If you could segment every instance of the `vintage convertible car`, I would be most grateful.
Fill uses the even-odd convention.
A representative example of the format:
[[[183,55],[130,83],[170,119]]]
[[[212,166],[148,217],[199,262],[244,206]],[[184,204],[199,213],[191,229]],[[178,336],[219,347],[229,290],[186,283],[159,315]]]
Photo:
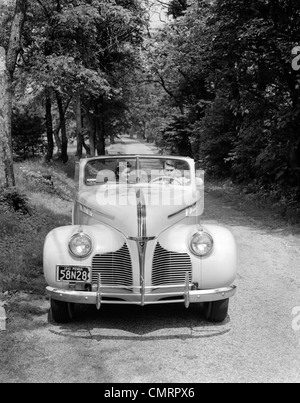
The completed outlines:
[[[201,223],[200,219],[203,212],[204,198],[203,172],[196,171],[193,159],[181,157],[170,157],[139,155],[119,155],[81,159],[76,168],[76,186],[71,225],[57,228],[51,231],[45,239],[43,256],[44,272],[53,320],[59,324],[73,319],[75,304],[94,304],[99,310],[102,304],[134,304],[142,306],[151,304],[184,303],[187,308],[193,303],[202,304],[205,317],[211,322],[222,322],[228,314],[229,298],[235,294],[237,288],[232,284],[236,275],[236,244],[232,234],[226,227]]]

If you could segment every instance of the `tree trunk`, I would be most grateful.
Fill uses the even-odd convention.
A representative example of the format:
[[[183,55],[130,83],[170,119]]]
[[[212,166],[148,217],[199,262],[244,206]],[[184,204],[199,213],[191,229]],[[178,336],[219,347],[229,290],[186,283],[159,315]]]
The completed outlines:
[[[97,155],[102,156],[100,155],[105,155],[105,128],[104,124],[103,119],[98,117],[96,123],[96,130],[97,148]]]
[[[5,36],[1,34],[0,43],[0,123],[0,187],[6,187],[15,186],[15,179],[13,167],[13,157],[11,135],[12,105],[12,82],[18,55],[20,50],[20,40],[27,9],[27,0],[16,0],[14,14],[10,32],[10,36],[7,50],[5,50],[4,45]],[[2,5],[5,11],[13,4],[13,1],[3,0]],[[2,20],[0,26],[1,33],[5,32],[5,26]]]
[[[91,115],[87,112],[87,122],[89,134],[89,142],[90,156],[95,156],[95,132],[93,122]]]
[[[15,4],[15,11],[10,33],[9,45],[8,46],[6,58],[7,58],[6,63],[7,69],[11,79],[12,80],[18,56],[21,49],[21,43],[20,45],[21,36],[26,15],[27,5],[27,0],[16,0]]]
[[[84,138],[82,138],[82,144],[85,150],[87,155],[90,156],[91,156],[91,153],[90,146],[85,143]]]
[[[56,91],[56,96],[59,113],[60,119],[61,132],[62,136],[61,141],[61,159],[65,164],[68,160],[67,150],[68,146],[68,140],[66,131],[65,116],[65,109],[64,111],[61,95],[57,92]]]
[[[62,121],[60,120],[57,126],[54,130],[54,134],[55,142],[57,147],[57,151],[58,159],[61,159],[62,157],[62,140],[59,135],[60,130],[61,132],[62,126]],[[65,115],[72,99],[72,97],[70,97],[66,104],[64,108],[62,108],[60,113],[63,117],[63,121],[65,122]],[[59,97],[61,98],[60,94],[58,92]],[[62,100],[61,100],[61,104],[62,104]]]
[[[54,144],[53,133],[52,113],[51,110],[51,100],[49,91],[47,89],[46,94],[46,116],[45,118],[46,122],[47,142],[47,151],[46,158],[45,158],[47,162],[50,162],[53,157]]]
[[[75,116],[76,114],[76,130],[77,148],[76,155],[78,158],[82,158],[83,143],[82,128],[82,122],[81,109],[81,105],[80,92],[78,91],[76,99]]]
[[[6,52],[4,48],[0,46],[0,94],[1,92],[0,101],[0,187],[8,187],[15,186],[15,180],[13,166],[13,159],[11,135],[12,102],[11,84],[11,80],[6,67]]]
[[[57,154],[59,158],[61,158],[62,152],[62,145],[61,140],[59,134],[61,127],[61,123],[59,122],[58,126],[55,128],[54,133],[55,142],[57,149]]]

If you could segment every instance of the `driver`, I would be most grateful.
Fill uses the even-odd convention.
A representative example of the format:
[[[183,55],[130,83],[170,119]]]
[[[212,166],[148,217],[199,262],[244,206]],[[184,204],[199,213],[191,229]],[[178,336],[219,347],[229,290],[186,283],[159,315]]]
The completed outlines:
[[[175,162],[172,160],[166,160],[164,163],[163,170],[161,171],[161,175],[162,177],[161,182],[169,184],[174,184],[179,183],[181,184],[180,178],[182,178],[181,172],[180,171],[176,169]]]
[[[176,177],[176,170],[174,162],[172,160],[168,160],[164,162],[163,175],[167,177],[173,178]]]

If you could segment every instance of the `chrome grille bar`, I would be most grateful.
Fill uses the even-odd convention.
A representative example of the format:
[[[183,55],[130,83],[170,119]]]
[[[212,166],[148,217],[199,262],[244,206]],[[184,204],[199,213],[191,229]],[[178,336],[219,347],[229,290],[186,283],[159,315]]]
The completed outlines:
[[[186,273],[188,273],[190,282],[192,279],[192,266],[190,258],[188,254],[169,251],[161,247],[162,246],[158,243],[155,249],[153,260],[152,269],[152,286],[175,285],[180,285],[185,284],[186,278]]]
[[[98,279],[98,275],[101,274],[101,284],[105,285],[130,287],[133,285],[132,268],[130,253],[126,244],[124,244],[122,248],[115,252],[108,253],[95,255],[92,260],[92,283],[97,285]]]

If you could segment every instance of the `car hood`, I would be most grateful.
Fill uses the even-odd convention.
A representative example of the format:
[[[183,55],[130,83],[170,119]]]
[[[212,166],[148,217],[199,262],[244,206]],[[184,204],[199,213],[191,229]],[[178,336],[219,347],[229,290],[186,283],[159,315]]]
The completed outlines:
[[[183,219],[194,211],[196,203],[199,198],[199,194],[194,191],[191,187],[154,185],[147,187],[139,187],[135,186],[120,186],[116,187],[110,186],[103,186],[96,188],[90,188],[86,191],[82,191],[78,199],[80,210],[84,215],[89,215],[89,224],[98,224],[102,222],[115,228],[123,233],[126,237],[154,237],[159,235],[163,231]]]

